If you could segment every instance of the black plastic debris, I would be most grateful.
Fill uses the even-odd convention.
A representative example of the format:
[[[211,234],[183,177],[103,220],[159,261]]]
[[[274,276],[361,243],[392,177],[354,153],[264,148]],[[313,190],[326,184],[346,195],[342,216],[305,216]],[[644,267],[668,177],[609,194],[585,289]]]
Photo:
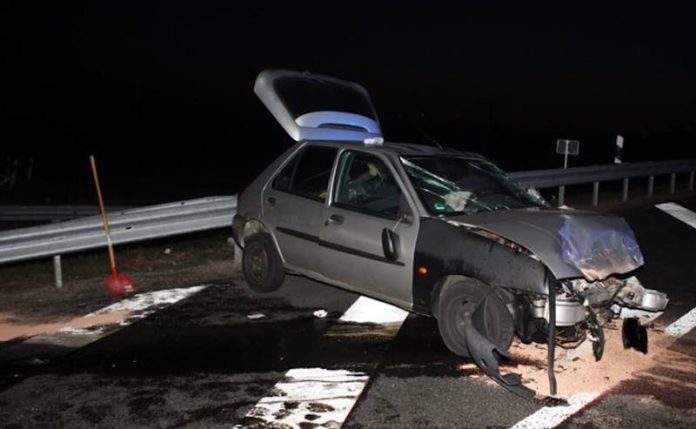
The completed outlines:
[[[648,348],[648,336],[646,327],[640,324],[638,318],[628,318],[624,320],[622,328],[622,336],[624,349],[632,348],[645,354],[647,354]]]

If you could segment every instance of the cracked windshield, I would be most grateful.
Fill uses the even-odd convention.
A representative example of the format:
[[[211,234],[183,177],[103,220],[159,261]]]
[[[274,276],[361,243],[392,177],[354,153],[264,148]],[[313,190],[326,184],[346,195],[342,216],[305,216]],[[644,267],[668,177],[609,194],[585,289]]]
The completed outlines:
[[[501,170],[491,163],[480,160],[461,158],[430,156],[414,156],[400,158],[410,179],[422,202],[432,214],[442,215],[467,214],[486,211],[548,206],[544,200],[533,192],[528,192],[510,180]]]

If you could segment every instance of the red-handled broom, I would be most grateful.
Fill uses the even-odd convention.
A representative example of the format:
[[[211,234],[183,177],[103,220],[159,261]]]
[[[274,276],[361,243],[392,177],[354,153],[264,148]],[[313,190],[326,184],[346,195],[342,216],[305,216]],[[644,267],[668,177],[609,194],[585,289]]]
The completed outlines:
[[[91,166],[97,193],[101,217],[107,241],[108,254],[110,262],[111,274],[105,280],[104,285],[110,295],[115,296],[131,293],[135,291],[135,287],[131,279],[127,276],[118,272],[116,265],[115,257],[108,219],[103,200],[94,156],[90,155]]]

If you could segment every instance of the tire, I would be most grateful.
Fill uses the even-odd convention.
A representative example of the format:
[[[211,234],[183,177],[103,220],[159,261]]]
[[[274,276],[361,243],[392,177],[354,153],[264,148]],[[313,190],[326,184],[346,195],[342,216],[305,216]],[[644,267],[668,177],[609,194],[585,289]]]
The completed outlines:
[[[486,284],[472,279],[456,281],[444,287],[439,296],[437,308],[437,316],[439,332],[448,349],[459,356],[470,357],[466,342],[465,325],[480,302],[490,293],[488,297],[488,310],[485,314],[485,332],[480,332],[489,338],[501,351],[508,351],[515,332],[513,320],[505,304]]]
[[[245,279],[250,288],[255,292],[264,293],[268,293],[278,290],[284,281],[285,273],[280,256],[272,239],[268,234],[261,233],[257,233],[247,239],[245,245],[242,258],[242,266]]]

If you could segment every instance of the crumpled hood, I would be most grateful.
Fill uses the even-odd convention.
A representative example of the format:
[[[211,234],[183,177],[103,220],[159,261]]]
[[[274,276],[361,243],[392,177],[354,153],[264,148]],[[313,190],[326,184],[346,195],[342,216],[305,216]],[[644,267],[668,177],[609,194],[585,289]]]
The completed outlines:
[[[590,281],[603,279],[613,274],[625,274],[638,268],[645,263],[633,231],[623,218],[585,211],[576,211],[545,209],[520,209],[516,210],[504,210],[452,217],[448,219],[464,226],[477,227],[501,236],[529,250],[547,266],[557,279],[583,277]]]

